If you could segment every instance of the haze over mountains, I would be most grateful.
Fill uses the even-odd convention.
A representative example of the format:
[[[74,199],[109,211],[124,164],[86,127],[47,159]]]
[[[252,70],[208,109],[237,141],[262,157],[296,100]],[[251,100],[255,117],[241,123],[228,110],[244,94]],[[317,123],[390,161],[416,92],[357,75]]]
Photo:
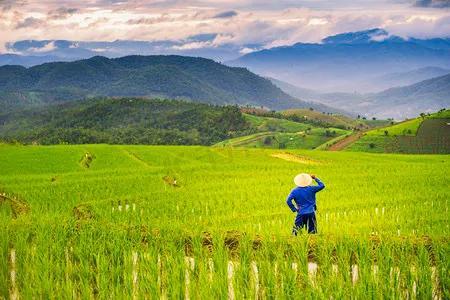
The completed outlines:
[[[20,66],[6,66],[0,67],[0,102],[3,109],[16,108],[68,101],[100,96],[117,97],[129,96],[138,97],[156,97],[189,100],[214,104],[233,104],[263,106],[272,109],[283,109],[295,107],[312,107],[324,111],[336,111],[322,104],[306,103],[287,94],[267,80],[243,68],[234,68],[226,66],[208,59],[178,56],[129,56],[113,59],[97,56],[89,59],[70,62],[49,63],[27,68]]]
[[[227,63],[234,66],[243,66],[258,74],[278,79],[298,86],[325,92],[357,92],[364,93],[378,91],[404,83],[410,84],[415,82],[408,81],[398,82],[393,81],[392,85],[386,84],[385,76],[389,77],[391,73],[398,73],[411,72],[411,77],[415,76],[422,80],[443,74],[425,74],[423,68],[430,68],[450,69],[450,38],[420,39],[407,39],[391,35],[383,29],[372,29],[364,31],[339,34],[323,39],[321,43],[298,43],[291,46],[278,47],[250,53]]]
[[[271,79],[273,83],[289,94],[304,100],[316,102],[334,106],[350,112],[373,117],[384,118],[392,118],[399,120],[415,117],[421,113],[431,113],[441,109],[450,107],[450,74],[425,80],[411,85],[387,89],[377,93],[369,93],[365,94],[359,93],[321,93],[317,91],[298,87],[282,81]]]
[[[415,116],[422,112],[431,112],[450,106],[450,64],[450,38],[416,39],[391,35],[385,30],[377,28],[358,32],[344,33],[324,38],[320,43],[301,43],[249,53],[226,63],[227,65],[249,68],[231,68],[208,59],[176,56],[133,56],[113,58],[128,53],[175,53],[224,59],[236,58],[242,49],[231,44],[218,47],[195,48],[182,48],[186,42],[209,41],[215,39],[215,34],[200,34],[181,41],[147,42],[143,41],[81,42],[62,40],[26,40],[7,44],[7,49],[17,54],[0,54],[0,64],[29,66],[36,65],[28,69],[17,66],[0,66],[0,103],[8,108],[65,101],[95,96],[121,96],[162,97],[191,100],[216,104],[233,104],[263,106],[272,109],[311,107],[321,111],[346,112],[372,117],[401,119]],[[53,63],[38,65],[46,61],[73,61],[69,63]],[[258,75],[270,78],[280,89]],[[263,45],[247,45],[254,49]],[[102,52],[106,57],[93,56]],[[91,58],[86,60],[75,61],[79,58]]]
[[[261,48],[262,44],[252,44],[236,45],[229,43],[218,45],[212,44],[218,34],[197,34],[181,40],[140,41],[130,40],[100,41],[82,41],[60,40],[23,40],[7,43],[5,46],[7,53],[0,54],[0,65],[12,64],[15,65],[32,66],[48,62],[63,61],[71,61],[84,59],[99,55],[111,58],[115,58],[130,55],[156,55],[160,54],[171,55],[179,55],[201,57],[213,59],[217,61],[222,61],[234,59],[240,56],[242,49],[249,48]],[[196,47],[197,43],[203,45],[203,47]]]

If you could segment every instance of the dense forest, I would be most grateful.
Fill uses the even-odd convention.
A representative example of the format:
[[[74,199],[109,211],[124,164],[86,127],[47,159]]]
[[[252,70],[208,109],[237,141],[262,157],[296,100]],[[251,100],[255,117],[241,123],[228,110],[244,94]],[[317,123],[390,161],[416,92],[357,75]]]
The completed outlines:
[[[129,56],[111,59],[105,57],[97,56],[89,59],[70,62],[62,62],[48,63],[28,68],[20,66],[0,66],[0,106],[5,110],[56,103],[81,100],[94,97],[133,97],[185,99],[197,102],[225,105],[232,104],[262,106],[274,109],[280,109],[312,106],[318,109],[329,111],[334,110],[324,105],[308,103],[297,99],[285,93],[270,81],[255,74],[244,68],[229,67],[211,60],[202,58],[175,56]]]
[[[13,112],[0,112],[0,140],[11,142],[46,144],[58,144],[65,143],[74,144],[97,143],[122,144],[145,144],[210,145],[229,138],[247,134],[253,132],[251,125],[247,122],[237,106],[219,106],[174,100],[127,98],[114,99],[106,98],[99,98],[80,102],[67,103],[45,107],[24,109]]]

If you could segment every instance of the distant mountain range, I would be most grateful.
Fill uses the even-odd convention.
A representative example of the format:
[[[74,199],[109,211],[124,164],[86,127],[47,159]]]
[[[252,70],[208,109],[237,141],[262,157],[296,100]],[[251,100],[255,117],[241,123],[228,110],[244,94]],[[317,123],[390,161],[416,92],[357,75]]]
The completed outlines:
[[[350,112],[357,113],[371,117],[386,118],[394,118],[399,120],[407,118],[415,117],[421,113],[430,113],[441,109],[450,107],[450,74],[429,79],[410,85],[401,87],[391,88],[378,93],[370,93],[366,94],[354,93],[322,93],[312,90],[297,87],[288,83],[273,79],[271,81],[286,92],[296,97],[310,101],[314,101],[340,108]],[[398,76],[403,78],[403,75]]]
[[[419,113],[438,110],[448,106],[448,75],[450,71],[450,38],[419,39],[394,36],[382,29],[372,29],[364,31],[344,33],[324,38],[320,43],[298,43],[291,46],[278,47],[250,53],[223,64],[202,58],[175,56],[131,56],[116,58],[124,53],[175,53],[220,58],[236,58],[242,49],[232,45],[216,47],[195,48],[183,47],[186,43],[209,43],[217,37],[213,34],[203,34],[190,37],[182,41],[152,41],[81,42],[62,40],[25,40],[7,44],[7,49],[16,54],[4,54],[0,57],[0,81],[0,104],[3,110],[28,105],[37,105],[100,96],[119,97],[123,96],[175,98],[217,104],[232,104],[262,106],[272,109],[280,109],[310,107],[320,111],[345,113],[350,112],[368,116],[402,118],[415,116]],[[263,45],[247,45],[249,49],[259,49]],[[72,62],[42,63],[56,60],[67,60]],[[277,87],[267,80],[251,72],[270,78]],[[27,69],[16,65],[33,66]],[[93,56],[100,53],[105,56]]]
[[[230,65],[246,67],[255,73],[274,78],[296,85],[324,92],[356,92],[363,93],[379,91],[402,84],[411,84],[415,76],[419,81],[443,74],[444,70],[450,69],[450,38],[434,39],[408,39],[391,35],[383,29],[373,29],[365,31],[340,34],[323,39],[321,43],[298,43],[291,46],[278,47],[250,53],[232,61],[226,63]],[[411,72],[405,76],[410,78],[394,80],[390,83],[388,74]]]
[[[357,105],[360,107],[364,106],[369,111],[373,111],[375,115],[382,117],[399,117],[404,118],[417,116],[420,112],[431,113],[441,109],[450,107],[450,74],[426,80],[415,84],[403,87],[392,88],[384,91],[367,97],[368,102],[361,102]]]
[[[128,40],[102,41],[82,41],[60,40],[21,40],[5,44],[7,53],[0,54],[0,65],[12,64],[13,65],[33,66],[47,62],[66,61],[72,61],[89,58],[100,55],[111,58],[121,57],[129,55],[156,55],[160,54],[171,55],[179,55],[201,57],[213,59],[217,61],[222,61],[234,59],[240,56],[242,49],[262,48],[261,44],[254,44],[236,45],[229,43],[218,45],[213,42],[218,35],[213,33],[211,34],[200,34],[191,36],[185,39],[179,40],[142,41]]]
[[[115,97],[131,96],[136,97],[156,97],[176,99],[183,99],[214,104],[232,104],[262,106],[272,109],[283,109],[297,107],[311,107],[323,111],[339,111],[321,104],[308,103],[297,99],[287,94],[267,80],[243,68],[232,68],[208,59],[178,56],[129,56],[113,59],[97,56],[89,59],[70,62],[47,63],[29,68],[21,66],[6,66],[0,67],[0,104],[3,110],[31,106],[35,106],[100,96]]]
[[[404,72],[399,72],[386,74],[375,78],[372,80],[377,83],[377,87],[384,90],[393,87],[398,87],[410,85],[429,79],[442,76],[450,73],[450,69],[446,69],[438,67],[425,67],[421,68]]]

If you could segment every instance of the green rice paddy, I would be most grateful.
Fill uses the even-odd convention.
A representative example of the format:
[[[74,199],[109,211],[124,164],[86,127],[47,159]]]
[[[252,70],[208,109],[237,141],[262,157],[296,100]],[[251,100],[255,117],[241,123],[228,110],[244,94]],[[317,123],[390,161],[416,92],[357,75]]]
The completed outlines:
[[[0,145],[0,188],[4,195],[0,197],[0,299],[20,298],[25,299],[121,299],[125,298],[140,299],[296,299],[300,297],[314,299],[384,299],[389,298],[428,299],[449,298],[449,204],[450,194],[448,173],[450,162],[448,155],[405,155],[215,147],[82,145],[78,146],[20,146]],[[327,186],[318,195],[318,236],[309,236],[304,233],[295,238],[289,236],[295,215],[286,206],[285,199],[293,185],[292,179],[299,172],[315,173]]]

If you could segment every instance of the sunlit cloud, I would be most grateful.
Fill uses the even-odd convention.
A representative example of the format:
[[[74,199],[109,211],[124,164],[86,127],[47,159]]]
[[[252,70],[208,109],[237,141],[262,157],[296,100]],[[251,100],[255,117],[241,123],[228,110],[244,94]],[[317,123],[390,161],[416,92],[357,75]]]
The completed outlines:
[[[149,0],[117,1],[111,0],[63,1],[24,1],[0,0],[0,51],[4,53],[6,42],[32,39],[41,40],[64,39],[75,41],[103,41],[126,40],[157,41],[186,41],[185,45],[176,45],[175,47],[190,49],[201,47],[215,47],[227,44],[233,44],[240,48],[241,54],[255,48],[247,45],[256,44],[265,47],[281,46],[298,42],[318,42],[328,35],[377,27],[384,28],[390,33],[406,37],[450,37],[450,10],[444,7],[445,1],[384,0],[340,1],[323,0],[319,1],[270,0],[242,0],[238,1],[228,0]],[[217,34],[213,41],[189,41],[188,36],[213,33]]]

